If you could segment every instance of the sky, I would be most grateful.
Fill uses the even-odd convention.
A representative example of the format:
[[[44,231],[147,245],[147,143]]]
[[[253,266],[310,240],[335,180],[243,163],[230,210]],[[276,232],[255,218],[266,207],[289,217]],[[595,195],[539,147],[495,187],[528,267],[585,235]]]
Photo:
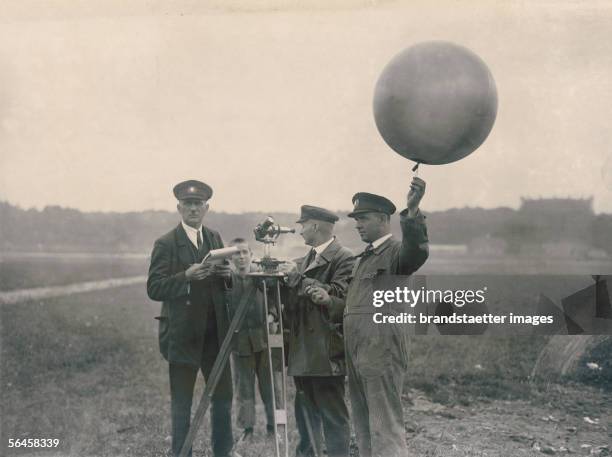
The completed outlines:
[[[612,2],[591,1],[521,2],[468,1],[420,2],[345,0],[166,1],[148,0],[93,2],[24,0],[0,5],[0,199],[25,208],[57,205],[89,211],[132,211],[175,208],[171,187],[183,179],[201,179],[215,188],[211,206],[215,211],[298,211],[300,204],[314,204],[334,210],[351,208],[351,195],[362,190],[385,195],[401,207],[411,179],[413,163],[394,153],[382,140],[373,120],[372,99],[377,78],[389,60],[406,47],[428,40],[448,40],[471,49],[486,62],[497,84],[499,112],[491,134],[479,149],[461,161],[441,166],[422,166],[418,175],[429,183],[422,206],[426,211],[460,207],[518,207],[521,197],[593,197],[596,212],[612,212]]]

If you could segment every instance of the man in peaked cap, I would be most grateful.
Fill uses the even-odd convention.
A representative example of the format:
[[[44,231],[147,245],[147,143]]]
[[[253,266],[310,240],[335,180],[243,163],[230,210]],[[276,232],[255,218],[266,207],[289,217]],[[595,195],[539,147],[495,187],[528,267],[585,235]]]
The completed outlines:
[[[297,268],[288,278],[288,294],[285,311],[289,330],[288,373],[294,377],[296,388],[295,410],[299,439],[296,456],[323,456],[323,435],[327,452],[330,457],[349,457],[350,430],[348,410],[344,398],[346,368],[341,324],[344,305],[343,299],[353,265],[353,255],[351,251],[343,247],[333,235],[334,224],[339,219],[332,211],[315,206],[303,205],[298,223],[302,225],[301,235],[307,245],[312,247],[304,257],[296,260]],[[315,304],[312,300],[312,290],[324,289],[330,298],[326,305]]]
[[[397,210],[392,202],[381,196],[363,192],[355,194],[353,198],[354,209],[348,216],[355,219],[357,229],[362,240],[367,243],[366,249],[358,256],[346,297],[344,324],[348,378],[354,428],[361,457],[406,457],[407,453],[401,400],[402,390],[407,364],[407,345],[406,332],[398,325],[373,323],[373,315],[376,310],[372,305],[372,297],[379,277],[386,275],[409,275],[415,272],[428,258],[428,240],[424,217],[418,209],[425,190],[425,181],[414,177],[407,198],[407,208],[400,213],[402,241],[393,240],[390,228],[390,217]],[[326,291],[318,289],[313,292],[313,302],[324,304],[331,301]]]
[[[178,201],[177,208],[182,220],[176,227],[156,241],[152,252],[147,285],[148,296],[153,300],[163,302],[159,319],[159,345],[161,354],[169,363],[170,388],[171,392],[172,448],[173,454],[178,457],[189,429],[194,385],[199,369],[207,380],[229,326],[229,320],[226,308],[226,281],[230,274],[229,266],[201,262],[209,251],[224,247],[219,233],[202,225],[213,191],[207,184],[194,180],[178,183],[172,190]],[[228,365],[223,372],[212,399],[211,420],[213,455],[217,457],[231,456],[233,443],[231,423],[232,389],[231,371]]]

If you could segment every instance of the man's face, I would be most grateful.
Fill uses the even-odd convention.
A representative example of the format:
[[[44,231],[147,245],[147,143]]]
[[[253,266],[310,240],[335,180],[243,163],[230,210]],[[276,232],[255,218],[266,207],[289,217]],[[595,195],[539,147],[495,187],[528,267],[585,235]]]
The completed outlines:
[[[354,218],[356,222],[356,228],[362,240],[367,243],[373,242],[380,237],[384,227],[384,215],[373,212],[368,212],[355,215]]]
[[[252,254],[249,247],[248,243],[239,243],[235,245],[240,251],[232,256],[232,261],[234,265],[238,270],[243,271],[247,270],[250,266],[252,258]]]
[[[184,223],[189,226],[198,229],[202,224],[203,219],[208,209],[208,205],[206,201],[198,199],[188,199],[184,200],[180,200],[177,205],[177,209],[181,216]]]
[[[312,220],[307,220],[300,223],[302,227],[300,231],[300,235],[302,236],[306,245],[313,246],[315,240],[316,228],[316,221]]]

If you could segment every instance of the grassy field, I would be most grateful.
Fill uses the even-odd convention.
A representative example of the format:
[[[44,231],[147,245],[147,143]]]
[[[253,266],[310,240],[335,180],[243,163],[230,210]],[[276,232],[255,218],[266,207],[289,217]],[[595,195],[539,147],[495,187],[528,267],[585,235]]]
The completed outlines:
[[[5,455],[11,455],[6,448],[8,438],[39,437],[60,439],[59,451],[64,455],[93,456],[137,455],[142,456],[164,455],[169,443],[169,404],[167,368],[157,349],[157,329],[154,317],[158,312],[159,305],[149,301],[142,286],[114,289],[111,293],[99,292],[2,307],[0,311],[2,354],[1,380],[2,390],[2,444]],[[206,423],[195,444],[196,449],[208,449],[208,427]],[[203,386],[200,378],[196,394],[198,398]],[[24,451],[14,450],[15,455],[23,455]]]
[[[140,275],[146,274],[148,266],[148,259],[143,257],[136,257],[130,258],[122,257],[87,255],[66,255],[62,256],[54,255],[29,256],[25,257],[1,255],[0,260],[0,291],[4,291],[45,286],[57,286],[80,282]]]
[[[149,260],[145,255],[131,256],[89,254],[47,254],[20,256],[16,254],[0,254],[0,292],[21,289],[45,286],[57,286],[80,282],[141,275],[146,274]],[[509,257],[501,259],[493,257],[475,257],[463,254],[454,255],[440,254],[433,254],[421,270],[421,274],[449,275],[464,274],[496,274],[500,275],[515,274],[577,275],[588,276],[592,274],[612,274],[612,261],[587,261],[531,258]],[[301,245],[299,250],[291,256],[286,254],[281,248],[273,253],[281,258],[290,258],[302,254],[305,250]],[[256,255],[262,255],[257,244],[255,250]]]
[[[32,455],[109,456],[164,456],[169,446],[169,394],[167,366],[158,353],[156,316],[160,305],[150,301],[141,285],[2,306],[0,312],[1,455],[29,455],[25,450],[7,450],[8,438],[58,438],[61,445],[54,451],[41,451]],[[563,383],[549,382],[531,383],[528,377],[538,354],[548,339],[542,336],[503,337],[450,336],[420,336],[411,339],[411,358],[404,400],[407,442],[414,455],[435,456],[475,456],[542,455],[542,450],[563,453],[565,448],[577,455],[607,455],[602,447],[611,441],[612,394],[593,378],[589,385],[570,378]],[[272,443],[259,436],[251,446],[237,448],[242,456],[273,456]],[[207,419],[194,445],[195,456],[210,456],[209,429]],[[557,284],[548,286],[552,295],[556,289],[580,287],[589,277],[578,277],[573,283],[561,278]],[[542,284],[535,279],[520,296],[533,297]],[[292,412],[289,406],[291,446],[297,441]],[[600,364],[610,359],[610,347],[598,355]],[[512,285],[502,281],[495,287],[511,289]],[[196,399],[203,388],[201,378],[197,386]],[[264,428],[259,414],[258,430]],[[73,271],[81,270],[81,265],[72,266]]]

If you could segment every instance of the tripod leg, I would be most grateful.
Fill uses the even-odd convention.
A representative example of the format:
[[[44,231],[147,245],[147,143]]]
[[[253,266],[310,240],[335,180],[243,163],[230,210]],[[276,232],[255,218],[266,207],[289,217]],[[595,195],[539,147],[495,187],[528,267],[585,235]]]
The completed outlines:
[[[276,457],[283,456],[288,457],[288,447],[287,420],[285,396],[286,386],[284,371],[284,363],[283,342],[282,333],[271,333],[269,325],[266,325],[268,362],[270,373],[270,378],[272,394],[272,401],[274,413],[274,429],[275,449]],[[273,350],[281,348],[281,365],[280,369],[282,382],[280,388],[281,393],[275,384],[275,375]],[[263,279],[264,305],[266,316],[269,316],[268,287],[265,279]],[[281,455],[281,445],[279,438],[279,426],[283,425],[284,431],[284,451]],[[280,312],[280,288],[277,287],[276,301]],[[279,311],[279,323],[282,319]]]
[[[284,429],[285,451],[285,457],[288,457],[289,453],[289,449],[288,430],[286,417],[287,403],[286,393],[287,379],[287,373],[285,367],[285,353],[283,335],[284,337],[284,325],[282,317],[282,304],[280,282],[276,279],[276,300],[279,319],[280,353],[280,369],[282,385],[282,401],[285,412],[285,425]]]
[[[179,455],[181,457],[186,457],[190,449],[207,410],[210,405],[214,391],[220,379],[222,373],[228,361],[234,332],[240,327],[246,315],[249,302],[251,302],[255,296],[255,288],[252,288],[250,292],[243,297],[231,322],[228,330],[212,368],[211,373],[203,391],[201,399]]]

